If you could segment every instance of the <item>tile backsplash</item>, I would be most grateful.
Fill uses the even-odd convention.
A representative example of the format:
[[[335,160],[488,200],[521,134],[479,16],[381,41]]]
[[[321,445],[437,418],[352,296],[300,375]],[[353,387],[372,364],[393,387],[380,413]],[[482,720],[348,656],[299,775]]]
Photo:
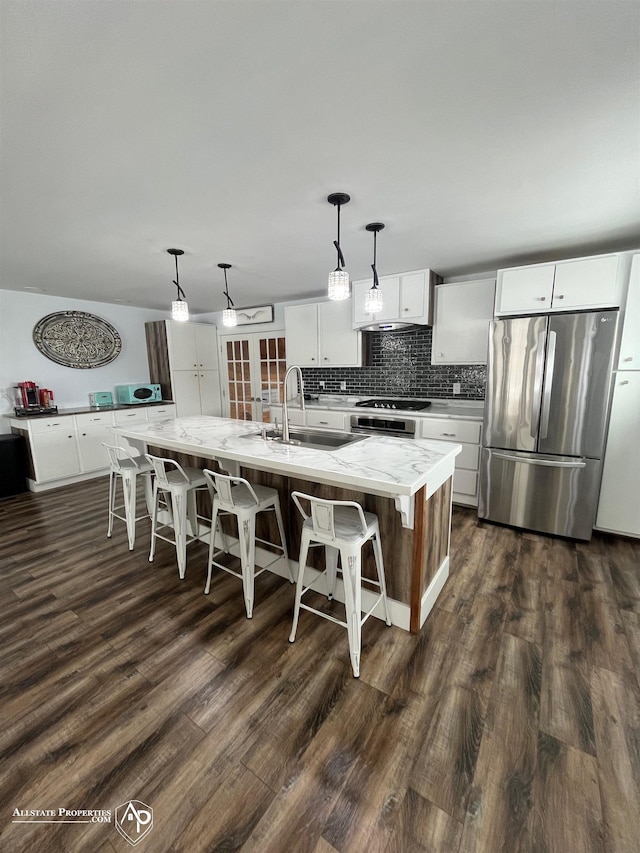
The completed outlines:
[[[453,398],[453,383],[460,383],[461,389],[458,399],[483,400],[485,396],[486,365],[431,365],[432,328],[424,326],[416,326],[406,331],[365,333],[370,337],[366,343],[369,353],[368,366],[359,368],[319,368],[303,369],[305,389],[308,393],[342,393],[413,397]],[[341,382],[346,383],[346,389],[341,389]],[[319,383],[324,381],[324,390]]]

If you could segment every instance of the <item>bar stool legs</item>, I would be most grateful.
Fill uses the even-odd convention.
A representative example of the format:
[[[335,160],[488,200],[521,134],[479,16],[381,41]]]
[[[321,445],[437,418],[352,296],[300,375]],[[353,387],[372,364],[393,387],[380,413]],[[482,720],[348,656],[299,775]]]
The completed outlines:
[[[365,513],[357,502],[323,500],[295,491],[291,496],[304,519],[301,539],[293,621],[289,641],[294,643],[298,625],[300,609],[305,609],[347,628],[351,663],[354,676],[359,678],[362,626],[381,600],[383,606],[386,624],[391,625],[387,597],[378,520],[374,513]],[[301,602],[303,595],[313,588],[313,583],[304,588],[304,577],[309,547],[320,545],[325,547],[327,597],[330,601],[334,595],[339,553],[344,589],[346,618],[345,622]],[[362,586],[363,580],[361,572],[362,546],[372,539],[378,581],[365,578],[364,582],[378,587],[380,592],[371,608],[362,617]],[[311,509],[310,515],[305,512],[300,500],[309,501]]]
[[[135,542],[135,530],[136,522],[144,518],[148,517],[148,513],[136,517],[137,499],[137,476],[142,474],[148,481],[151,477],[152,465],[143,457],[134,457],[127,449],[113,445],[103,444],[110,459],[108,528],[107,537],[112,538],[114,518],[126,522],[129,550],[133,550]],[[123,505],[116,506],[118,477],[122,483],[123,495]],[[117,513],[124,508],[124,516]]]
[[[207,480],[212,498],[212,531],[221,515],[234,515],[237,520],[241,572],[239,573],[215,561],[215,556],[221,552],[215,550],[215,538],[212,533],[209,550],[207,579],[204,592],[209,594],[212,572],[214,566],[242,579],[244,600],[247,618],[251,619],[253,614],[255,578],[280,559],[284,559],[287,564],[292,583],[293,579],[290,569],[283,522],[278,494],[275,489],[249,483],[245,478],[233,477],[205,469],[203,473]],[[280,545],[256,537],[256,518],[258,513],[272,510],[275,514],[280,541]],[[268,545],[283,552],[265,566],[256,571],[255,564],[256,541]],[[223,551],[228,554],[226,539],[222,533]]]
[[[180,580],[185,578],[187,545],[199,538],[199,530],[196,500],[196,493],[208,488],[203,472],[195,468],[183,467],[173,460],[157,457],[147,454],[147,458],[153,467],[155,474],[153,494],[152,528],[149,561],[154,561],[156,539],[162,539],[175,546]],[[169,514],[169,523],[159,523],[158,516],[161,508]],[[172,536],[158,532],[173,527]],[[210,536],[215,537],[215,527]]]

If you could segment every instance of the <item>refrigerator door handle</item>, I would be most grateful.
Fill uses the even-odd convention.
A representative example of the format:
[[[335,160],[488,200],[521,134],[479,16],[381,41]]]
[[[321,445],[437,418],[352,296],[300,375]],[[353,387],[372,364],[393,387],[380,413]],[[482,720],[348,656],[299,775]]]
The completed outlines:
[[[541,459],[528,458],[495,451],[491,451],[491,456],[509,461],[515,461],[519,463],[540,466],[563,468],[586,468],[586,462],[582,461],[560,461]]]
[[[542,397],[540,432],[540,438],[543,439],[547,438],[548,432],[554,372],[556,348],[556,340],[557,336],[555,331],[549,331],[547,354],[547,365],[543,392]]]
[[[543,331],[538,334],[538,344],[534,377],[532,401],[533,409],[532,413],[530,434],[533,438],[537,438],[540,421],[540,411],[544,370],[545,348],[545,342],[546,332]]]

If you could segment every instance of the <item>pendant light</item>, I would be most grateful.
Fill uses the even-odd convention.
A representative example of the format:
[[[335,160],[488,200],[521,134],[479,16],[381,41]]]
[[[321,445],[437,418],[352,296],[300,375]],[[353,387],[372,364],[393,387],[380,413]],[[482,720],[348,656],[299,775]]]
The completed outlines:
[[[383,298],[382,293],[379,288],[379,282],[376,264],[376,251],[377,233],[385,227],[383,223],[368,223],[365,227],[367,231],[373,232],[374,238],[374,248],[372,269],[373,273],[373,285],[366,295],[364,311],[368,314],[377,314],[383,309]]]
[[[328,196],[327,201],[337,207],[337,238],[334,242],[337,252],[338,263],[336,269],[328,275],[328,297],[332,300],[343,300],[349,298],[350,293],[349,286],[349,275],[347,271],[343,269],[345,262],[340,246],[340,207],[350,201],[350,196],[344,193],[334,193]]]
[[[189,317],[188,306],[184,292],[179,284],[178,263],[178,256],[185,254],[182,249],[171,248],[166,251],[175,257],[176,277],[174,283],[177,288],[177,296],[176,300],[172,301],[171,312],[172,319],[176,321],[183,322],[188,321]]]
[[[225,285],[224,295],[226,296],[227,302],[227,307],[223,310],[222,317],[222,322],[225,327],[233,327],[237,326],[237,317],[233,302],[229,296],[227,278],[227,270],[231,268],[231,265],[227,263],[219,263],[218,267],[224,271]]]

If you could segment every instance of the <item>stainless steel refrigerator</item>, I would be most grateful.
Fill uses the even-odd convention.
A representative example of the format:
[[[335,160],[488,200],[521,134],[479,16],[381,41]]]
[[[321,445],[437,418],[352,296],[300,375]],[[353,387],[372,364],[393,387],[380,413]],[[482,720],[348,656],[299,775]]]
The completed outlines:
[[[479,518],[537,531],[579,539],[590,539],[596,512],[608,415],[611,375],[618,317],[617,310],[507,318],[490,323],[483,446],[481,450]]]

